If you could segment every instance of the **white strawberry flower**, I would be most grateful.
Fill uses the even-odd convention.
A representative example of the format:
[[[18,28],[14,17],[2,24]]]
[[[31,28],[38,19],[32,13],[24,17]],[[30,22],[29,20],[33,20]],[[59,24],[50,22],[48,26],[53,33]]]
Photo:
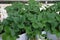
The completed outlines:
[[[55,13],[59,14],[60,12],[59,11]]]
[[[42,34],[46,34],[46,31],[42,31]]]
[[[24,5],[28,5],[30,4],[26,4]]]

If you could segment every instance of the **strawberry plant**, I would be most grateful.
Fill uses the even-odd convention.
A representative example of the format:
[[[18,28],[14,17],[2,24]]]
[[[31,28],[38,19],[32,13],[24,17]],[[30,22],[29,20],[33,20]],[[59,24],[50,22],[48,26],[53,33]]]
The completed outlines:
[[[37,34],[41,35],[41,32],[44,31],[50,31],[50,32],[55,34],[58,35],[60,34],[60,14],[55,13],[58,11],[60,11],[60,9],[58,8],[60,8],[59,4],[60,4],[59,2],[54,4],[54,5],[48,8],[46,6],[46,10],[39,11],[41,10],[39,9],[40,7],[39,3],[33,0],[29,0],[28,4],[30,5],[25,5],[24,3],[18,2],[13,3],[12,6],[9,6],[4,9],[6,9],[8,14],[8,18],[6,19],[2,22],[0,22],[0,32],[2,35],[2,39],[5,40],[17,40],[15,39],[19,36],[18,35],[25,33],[26,33],[28,38],[31,40],[35,40],[35,38]]]

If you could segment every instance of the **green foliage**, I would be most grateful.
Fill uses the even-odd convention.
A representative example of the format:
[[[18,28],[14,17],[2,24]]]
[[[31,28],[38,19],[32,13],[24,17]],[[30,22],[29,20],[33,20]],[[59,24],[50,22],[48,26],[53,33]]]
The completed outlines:
[[[26,5],[20,2],[16,2],[11,5],[13,6],[10,6],[6,7],[7,12],[8,14],[8,18],[6,19],[1,23],[0,24],[0,33],[1,33],[3,29],[4,31],[4,33],[2,33],[2,39],[5,40],[17,40],[15,39],[19,36],[17,35],[20,35],[24,30],[25,32],[29,38],[33,38],[38,34],[42,35],[41,34],[42,30],[49,31],[58,35],[60,34],[60,24],[59,26],[60,22],[60,14],[55,13],[58,11],[60,11],[59,7],[60,9],[60,6],[57,4],[60,4],[60,3],[56,3],[56,4],[48,8],[46,8],[46,10],[39,11],[41,10],[39,9],[40,7],[39,3],[33,0],[31,0],[27,3],[30,5]],[[58,32],[58,33],[57,34],[57,32]]]

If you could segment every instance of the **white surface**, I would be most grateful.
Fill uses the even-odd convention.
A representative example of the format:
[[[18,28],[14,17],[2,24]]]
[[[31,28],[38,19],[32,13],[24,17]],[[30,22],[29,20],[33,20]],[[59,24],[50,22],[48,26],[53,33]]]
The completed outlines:
[[[12,5],[10,4],[0,4],[0,20],[1,22],[8,17],[7,10],[6,12],[5,7]]]
[[[58,40],[57,36],[54,34],[49,33],[51,32],[47,32],[47,35],[48,39],[57,40]]]
[[[6,19],[8,16],[6,11],[3,6],[2,8],[1,6],[0,11],[0,19],[2,23],[3,19]]]
[[[27,37],[25,32],[24,34],[18,36],[20,37],[16,40],[27,40]]]
[[[23,34],[18,36],[20,37],[15,40],[27,40],[27,38],[26,33]],[[2,37],[0,35],[0,40],[2,40]]]
[[[1,40],[2,40],[1,36],[0,39]]]

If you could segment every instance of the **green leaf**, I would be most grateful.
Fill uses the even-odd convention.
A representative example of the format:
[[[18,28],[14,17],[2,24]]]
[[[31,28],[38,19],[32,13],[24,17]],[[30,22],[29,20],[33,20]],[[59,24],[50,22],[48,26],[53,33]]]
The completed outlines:
[[[5,33],[2,35],[2,40],[16,40],[16,37],[14,35],[12,38],[12,36]]]
[[[1,33],[3,29],[3,25],[0,25],[0,33]]]

